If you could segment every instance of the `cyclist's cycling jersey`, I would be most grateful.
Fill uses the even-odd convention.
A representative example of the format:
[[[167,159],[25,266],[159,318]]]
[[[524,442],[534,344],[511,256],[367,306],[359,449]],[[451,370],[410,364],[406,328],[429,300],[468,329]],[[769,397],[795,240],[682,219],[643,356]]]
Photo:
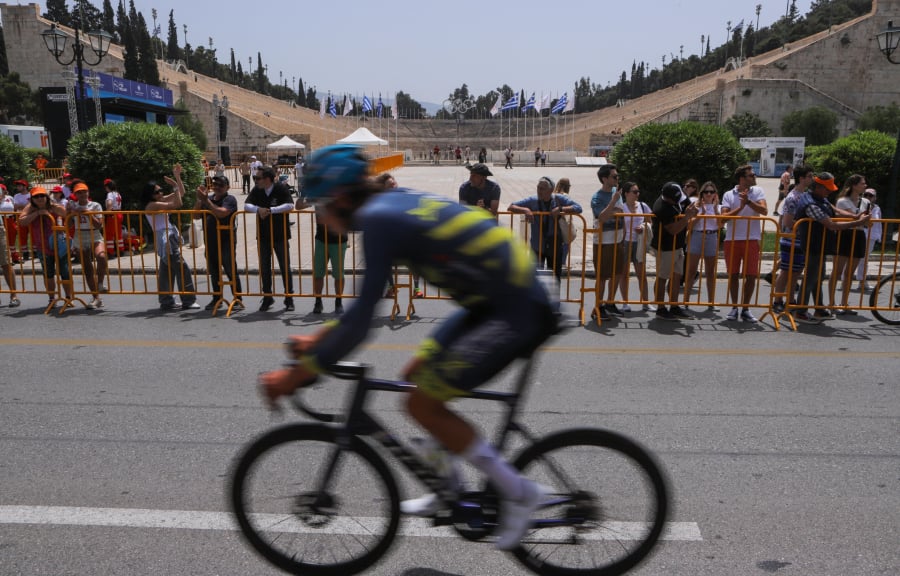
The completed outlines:
[[[403,265],[446,293],[474,315],[503,313],[524,315],[538,309],[550,308],[548,297],[535,276],[535,266],[531,250],[507,229],[499,226],[488,211],[459,204],[447,198],[403,189],[396,189],[374,195],[353,216],[353,227],[363,233],[366,273],[357,302],[344,314],[304,361],[310,369],[317,371],[338,361],[365,338],[375,306],[379,302],[394,265]]]

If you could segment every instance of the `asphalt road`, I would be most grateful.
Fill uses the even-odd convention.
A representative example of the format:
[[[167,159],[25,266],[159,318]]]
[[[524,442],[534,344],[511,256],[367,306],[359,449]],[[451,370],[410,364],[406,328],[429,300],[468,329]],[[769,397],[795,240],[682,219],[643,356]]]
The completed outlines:
[[[606,427],[634,437],[656,452],[671,478],[675,507],[670,520],[696,530],[696,537],[667,539],[635,575],[754,575],[881,576],[900,573],[900,345],[900,330],[865,319],[838,320],[796,332],[726,322],[719,317],[663,326],[640,314],[602,329],[592,326],[574,328],[547,344],[522,419],[539,434],[577,425]],[[244,312],[227,319],[198,312],[159,314],[154,299],[109,295],[105,312],[71,311],[62,317],[44,316],[34,307],[0,311],[0,575],[188,575],[276,574],[243,543],[228,521],[225,488],[229,468],[242,446],[267,428],[300,416],[273,417],[261,406],[254,389],[255,375],[282,363],[281,343],[287,335],[315,330],[324,318],[305,314],[310,302],[300,300],[296,314]],[[521,574],[525,570],[491,547],[416,529],[403,536],[371,574],[417,576]],[[450,310],[446,302],[421,302],[412,321],[387,322],[384,305],[367,342],[352,359],[373,364],[377,376],[394,377],[415,347]],[[419,435],[399,410],[399,398],[379,397],[373,405],[402,436]],[[498,406],[466,401],[459,407],[488,432],[498,417]],[[322,407],[340,408],[345,387],[338,383],[315,392]],[[403,494],[416,496],[421,490],[403,476]]]

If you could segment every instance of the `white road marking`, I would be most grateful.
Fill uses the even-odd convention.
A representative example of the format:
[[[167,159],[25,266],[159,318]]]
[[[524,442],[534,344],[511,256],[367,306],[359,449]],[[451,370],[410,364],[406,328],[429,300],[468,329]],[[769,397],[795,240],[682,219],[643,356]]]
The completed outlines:
[[[143,509],[0,505],[0,524],[124,527],[133,528],[156,528],[233,531],[239,529],[232,514],[223,512]],[[337,517],[323,527],[311,527],[300,522],[294,517],[277,514],[257,514],[253,516],[257,522],[270,526],[273,531],[293,533],[342,534],[367,534],[385,523],[385,519],[377,517]],[[457,537],[456,532],[451,527],[434,527],[428,519],[404,518],[400,524],[399,535],[417,537]],[[602,530],[582,535],[585,539],[609,539],[624,540],[633,539],[645,530],[645,524],[640,522],[609,522],[604,525]],[[663,540],[678,541],[703,541],[699,526],[694,522],[668,522],[662,536]],[[540,531],[541,540],[553,539],[553,530]]]

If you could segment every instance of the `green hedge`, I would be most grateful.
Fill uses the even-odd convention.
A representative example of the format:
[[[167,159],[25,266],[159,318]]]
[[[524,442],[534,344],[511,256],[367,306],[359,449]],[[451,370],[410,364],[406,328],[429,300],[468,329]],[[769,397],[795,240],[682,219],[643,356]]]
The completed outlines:
[[[139,201],[142,188],[153,179],[166,188],[163,176],[172,174],[172,165],[181,162],[183,169],[182,177],[186,187],[185,208],[193,206],[196,187],[203,182],[203,171],[200,162],[202,153],[189,137],[179,130],[165,125],[145,123],[126,123],[97,126],[77,135],[69,141],[68,156],[70,173],[88,183],[94,199],[103,203],[102,183],[106,177],[115,180],[123,197],[123,209],[140,209]]]
[[[708,180],[716,183],[720,191],[733,187],[732,177],[735,169],[748,161],[749,154],[726,128],[693,122],[680,122],[671,124],[647,124],[628,132],[612,151],[611,161],[617,165],[621,182],[629,180],[637,182],[647,200],[651,202],[657,198],[662,185],[669,181],[681,183],[690,178],[695,178],[701,184]]]

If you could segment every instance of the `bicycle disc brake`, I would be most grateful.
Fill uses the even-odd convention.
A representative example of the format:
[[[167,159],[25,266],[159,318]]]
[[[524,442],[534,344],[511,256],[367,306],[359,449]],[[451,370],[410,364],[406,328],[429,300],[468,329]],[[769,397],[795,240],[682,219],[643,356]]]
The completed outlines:
[[[330,493],[314,492],[297,495],[294,512],[299,519],[307,526],[318,528],[328,524],[338,515],[338,502]]]

